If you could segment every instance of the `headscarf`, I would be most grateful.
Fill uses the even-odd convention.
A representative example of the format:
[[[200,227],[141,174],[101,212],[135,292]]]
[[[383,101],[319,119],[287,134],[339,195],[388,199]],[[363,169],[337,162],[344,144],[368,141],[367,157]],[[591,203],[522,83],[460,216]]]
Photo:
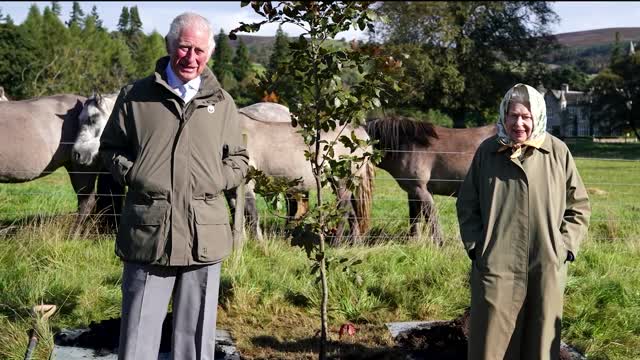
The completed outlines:
[[[543,95],[538,92],[535,88],[525,84],[518,83],[511,88],[505,95],[500,104],[499,120],[497,124],[498,141],[502,146],[498,151],[503,151],[509,148],[512,150],[511,158],[520,158],[528,146],[536,148],[540,148],[544,141],[546,134],[546,127],[547,121],[545,101]],[[515,143],[509,136],[506,131],[506,115],[508,111],[511,99],[515,94],[517,88],[520,93],[525,93],[525,100],[529,100],[529,109],[531,113],[533,125],[531,134],[528,139],[521,143]]]

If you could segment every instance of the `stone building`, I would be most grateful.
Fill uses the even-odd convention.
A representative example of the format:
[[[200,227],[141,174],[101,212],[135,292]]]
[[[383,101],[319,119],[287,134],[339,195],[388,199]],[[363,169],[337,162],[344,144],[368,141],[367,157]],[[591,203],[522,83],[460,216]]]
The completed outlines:
[[[592,126],[590,119],[590,97],[588,93],[579,91],[571,91],[568,84],[563,84],[562,89],[558,90],[548,90],[541,86],[538,87],[538,91],[543,95],[546,103],[547,115],[547,131],[554,135],[561,137],[590,136],[598,136],[599,131]]]

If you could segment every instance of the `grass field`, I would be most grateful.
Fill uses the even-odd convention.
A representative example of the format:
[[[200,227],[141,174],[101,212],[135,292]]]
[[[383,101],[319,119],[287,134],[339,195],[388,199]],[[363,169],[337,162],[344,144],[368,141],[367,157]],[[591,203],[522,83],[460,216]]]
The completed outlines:
[[[0,354],[1,359],[22,359],[28,342],[26,333],[35,320],[28,310],[37,303],[57,304],[60,310],[45,324],[38,324],[42,337],[35,359],[46,359],[53,346],[52,334],[62,328],[86,327],[89,323],[119,316],[121,266],[113,251],[113,236],[94,234],[77,240],[67,235],[75,205],[75,197],[64,172],[60,170],[48,177],[24,184],[1,184],[0,189]],[[442,248],[433,247],[426,238],[407,238],[407,209],[405,194],[387,173],[377,171],[372,233],[377,237],[374,246],[331,248],[332,255],[364,260],[349,273],[334,269],[330,274],[330,334],[332,338],[331,354],[340,358],[398,358],[384,323],[394,321],[450,319],[461,314],[469,304],[468,273],[469,265],[460,243],[453,197],[436,197],[440,223],[447,238]],[[580,172],[589,191],[593,210],[589,235],[570,271],[564,307],[563,340],[575,346],[591,359],[640,359],[640,161],[583,159],[586,154],[600,154],[598,145],[574,150]],[[317,357],[315,335],[320,326],[318,313],[320,294],[310,270],[310,263],[301,249],[290,246],[276,226],[281,223],[261,204],[261,210],[269,235],[264,243],[250,242],[224,262],[218,326],[231,332],[241,353],[248,359],[300,359]],[[640,154],[639,147],[629,146],[610,150],[604,158],[635,158],[627,153]],[[338,328],[345,322],[353,322],[358,330],[355,336],[338,339]]]

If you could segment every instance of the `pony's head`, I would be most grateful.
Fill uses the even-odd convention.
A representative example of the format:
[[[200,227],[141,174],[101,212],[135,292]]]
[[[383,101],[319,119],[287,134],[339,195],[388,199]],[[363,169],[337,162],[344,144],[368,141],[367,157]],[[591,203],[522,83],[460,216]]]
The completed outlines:
[[[113,109],[118,93],[107,95],[94,95],[87,99],[79,116],[79,129],[77,138],[73,146],[72,155],[73,161],[82,165],[91,165],[94,161],[98,153],[100,145],[100,138],[109,117]]]

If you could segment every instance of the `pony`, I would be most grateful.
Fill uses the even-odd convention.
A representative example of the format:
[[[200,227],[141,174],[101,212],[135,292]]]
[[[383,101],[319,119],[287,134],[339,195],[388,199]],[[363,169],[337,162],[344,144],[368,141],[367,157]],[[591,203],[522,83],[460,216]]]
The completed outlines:
[[[283,176],[289,179],[303,179],[299,186],[290,189],[288,203],[292,204],[298,193],[306,194],[316,186],[310,164],[305,158],[303,151],[307,148],[301,137],[290,124],[291,116],[287,108],[275,103],[258,103],[239,109],[238,118],[242,131],[248,135],[247,151],[249,155],[249,164],[269,176]],[[338,205],[348,210],[348,220],[350,235],[353,239],[367,230],[370,216],[374,166],[367,161],[362,167],[354,171],[361,181],[360,190],[352,194],[341,181],[334,184],[335,190],[338,197]],[[81,121],[86,127],[80,132],[78,137],[84,143],[92,146],[83,146],[79,141],[73,151],[78,151],[77,160],[85,162],[90,161],[98,152],[88,154],[87,149],[94,149],[94,145],[99,143],[99,138],[113,108],[116,95],[102,96],[102,100],[87,100],[84,107],[82,119],[91,118],[91,121]],[[260,238],[259,220],[255,201],[254,184],[250,181],[245,196],[245,214],[252,231]],[[336,156],[350,152],[339,142],[335,148]],[[326,140],[335,140],[339,131],[334,131],[323,135]],[[357,137],[368,140],[367,132],[361,128],[356,130]],[[301,209],[294,210],[289,206],[289,214],[298,213],[292,217],[300,216]],[[235,190],[226,191],[227,200],[234,197]],[[344,229],[344,223],[335,232],[340,235]],[[233,200],[229,203],[233,208]]]
[[[310,190],[315,189],[315,180],[309,161],[305,159],[304,151],[309,149],[291,123],[291,116],[287,108],[279,104],[265,102],[255,104],[239,109],[241,127],[248,137],[247,150],[249,154],[249,164],[269,176],[282,177],[302,180],[296,187],[289,189],[287,194],[288,220],[299,218],[306,210],[306,200]],[[374,167],[370,161],[366,161],[360,168],[354,170],[353,175],[358,177],[359,185],[355,194],[348,190],[344,182],[339,180],[331,184],[337,197],[337,206],[346,210],[350,238],[354,240],[368,230],[370,217],[374,172]],[[250,210],[247,215],[248,224],[252,225],[252,230],[259,235],[257,212],[253,209],[255,205],[254,183],[250,182],[246,194],[246,203]],[[334,145],[335,157],[350,154],[350,150],[338,142]],[[337,129],[332,131],[322,133],[322,140],[335,141],[341,132]],[[332,239],[334,244],[341,241],[346,222],[341,222],[336,231],[336,235]],[[352,129],[359,139],[368,140],[369,136],[363,128]],[[369,149],[357,149],[356,154],[360,155]],[[347,128],[343,133],[348,135],[351,130]]]
[[[101,136],[115,103],[118,93],[114,93],[103,95],[98,93],[87,98],[78,117],[78,124],[79,128],[75,142],[72,148],[72,156],[74,163],[87,167],[93,167],[99,169],[96,193],[96,210],[101,216],[102,222],[108,230],[116,230],[119,217],[123,206],[125,187],[117,182],[102,164],[98,156]]]
[[[1,85],[0,87],[0,102],[4,101],[8,101],[8,97],[7,99],[4,88]]]
[[[429,227],[433,241],[441,246],[443,238],[438,222],[433,195],[457,196],[458,190],[467,173],[476,150],[485,139],[496,134],[496,125],[490,125],[474,128],[454,129],[437,126],[427,122],[418,121],[407,117],[394,116],[390,117],[372,119],[365,125],[368,135],[377,142],[373,148],[383,151],[383,159],[376,165],[391,174],[402,189],[407,193],[409,209],[410,235],[417,236],[420,217],[422,217]]]
[[[76,140],[79,128],[79,116],[83,108],[84,97],[71,94],[64,94],[19,101],[0,101],[0,183],[18,183],[31,181],[49,174],[62,166],[67,170],[78,201],[78,215],[76,225],[80,224],[93,209],[95,204],[94,185],[98,168],[94,163],[81,164],[72,161],[72,147]]]

